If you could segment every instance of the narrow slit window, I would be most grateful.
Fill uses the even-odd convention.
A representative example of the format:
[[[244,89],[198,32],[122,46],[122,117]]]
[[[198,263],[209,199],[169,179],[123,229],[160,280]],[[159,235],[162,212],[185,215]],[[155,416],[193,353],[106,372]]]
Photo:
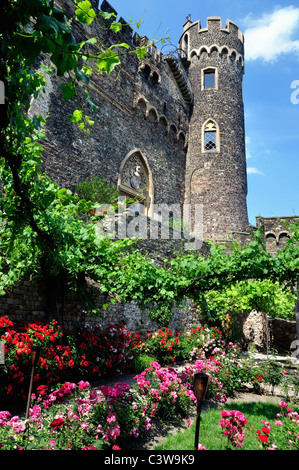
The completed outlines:
[[[208,70],[204,72],[204,89],[211,89],[215,88],[216,84],[216,81],[215,70]]]

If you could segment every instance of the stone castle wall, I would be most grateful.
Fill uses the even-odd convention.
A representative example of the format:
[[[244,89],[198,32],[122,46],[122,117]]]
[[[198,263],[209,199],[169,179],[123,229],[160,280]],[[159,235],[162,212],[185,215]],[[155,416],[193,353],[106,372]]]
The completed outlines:
[[[95,73],[88,88],[91,101],[99,108],[96,114],[86,107],[87,113],[95,123],[88,136],[77,130],[67,117],[76,108],[74,103],[63,102],[60,91],[61,79],[54,76],[48,77],[46,97],[42,95],[40,100],[32,104],[31,113],[41,112],[48,115],[46,126],[46,140],[43,144],[44,152],[42,169],[59,185],[73,190],[77,184],[87,178],[105,178],[113,185],[118,186],[121,166],[128,155],[135,152],[143,159],[151,177],[151,202],[158,204],[181,204],[184,196],[184,181],[189,109],[167,63],[162,60],[161,53],[155,47],[151,47],[147,58],[141,63],[135,54],[128,54],[123,57],[121,69],[118,68],[108,76]],[[133,48],[134,44],[142,43],[145,39],[133,34],[131,28],[125,27],[116,35],[107,29],[107,21],[104,30],[99,24],[93,24],[83,29],[74,21],[73,26],[76,39],[84,39],[95,36],[107,45],[125,42]],[[69,1],[62,0],[58,2],[70,15]],[[105,0],[102,5],[102,10],[114,11]],[[82,97],[84,97],[84,86],[82,86]]]
[[[260,217],[256,217],[257,226],[260,226],[262,229],[265,243],[267,251],[268,251],[274,255],[276,254],[278,250],[283,250],[286,244],[289,239],[289,232],[290,230],[288,224],[292,224],[297,223],[299,219],[297,216],[283,217]]]

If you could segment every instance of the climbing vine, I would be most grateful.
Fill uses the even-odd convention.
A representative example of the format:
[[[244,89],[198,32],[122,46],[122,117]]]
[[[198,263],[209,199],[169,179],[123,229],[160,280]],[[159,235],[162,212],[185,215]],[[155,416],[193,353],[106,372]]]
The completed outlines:
[[[93,215],[94,203],[76,196],[66,189],[58,187],[54,182],[40,171],[43,152],[41,143],[45,135],[43,128],[45,122],[41,116],[30,118],[28,114],[32,97],[37,98],[45,86],[45,73],[55,73],[62,78],[61,90],[64,100],[73,100],[77,95],[77,87],[82,83],[85,87],[85,102],[67,118],[83,132],[87,132],[96,118],[97,107],[90,101],[88,88],[92,73],[109,74],[120,66],[123,54],[136,54],[140,60],[147,55],[147,44],[133,48],[125,43],[116,43],[107,48],[95,38],[77,42],[72,32],[72,24],[76,22],[89,25],[97,21],[104,21],[104,25],[117,34],[123,27],[111,13],[96,12],[88,0],[73,2],[73,17],[67,18],[65,12],[55,6],[55,0],[1,0],[0,37],[1,44],[0,77],[5,87],[5,104],[1,105],[0,126],[0,179],[1,183],[0,212],[0,294],[2,295],[25,276],[33,279],[46,276],[49,282],[54,314],[57,291],[62,288],[77,289],[81,281],[87,277],[97,282],[106,299],[107,305],[111,302],[135,301],[161,324],[167,324],[171,317],[173,306],[182,304],[186,298],[200,302],[204,293],[213,290],[219,290],[245,279],[267,280],[278,282],[286,288],[298,280],[299,267],[298,240],[298,225],[291,226],[292,235],[285,249],[274,258],[265,250],[260,232],[256,233],[251,243],[245,248],[234,244],[228,252],[222,246],[212,246],[210,256],[206,258],[196,253],[183,253],[170,260],[164,259],[157,264],[134,248],[134,239],[114,240],[97,237],[95,229],[97,218]],[[37,72],[33,64],[41,54],[46,55],[52,64]],[[92,65],[95,61],[97,68],[96,73]],[[84,214],[90,215],[87,222]]]

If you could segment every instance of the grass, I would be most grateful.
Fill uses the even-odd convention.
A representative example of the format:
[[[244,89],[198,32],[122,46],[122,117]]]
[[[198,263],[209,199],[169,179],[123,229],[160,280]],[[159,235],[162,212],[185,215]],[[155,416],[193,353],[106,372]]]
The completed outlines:
[[[242,450],[258,450],[262,448],[257,437],[256,431],[261,428],[261,420],[264,419],[270,421],[274,420],[280,409],[277,404],[264,402],[237,402],[230,405],[226,405],[223,409],[230,410],[235,409],[240,411],[247,419],[247,424],[245,428],[245,439],[243,445]],[[228,445],[227,438],[223,435],[223,431],[219,423],[221,416],[221,409],[211,409],[201,413],[200,429],[199,436],[199,443],[203,445],[207,450],[224,450],[231,447]],[[156,446],[154,450],[193,450],[194,446],[195,428],[195,422],[193,425],[185,430],[176,432],[175,434],[169,434],[162,443]]]

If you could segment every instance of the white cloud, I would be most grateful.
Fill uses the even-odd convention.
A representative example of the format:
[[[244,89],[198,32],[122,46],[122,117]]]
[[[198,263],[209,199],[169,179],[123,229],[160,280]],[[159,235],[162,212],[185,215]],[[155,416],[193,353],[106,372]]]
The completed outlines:
[[[243,21],[247,28],[244,33],[245,39],[245,53],[247,61],[260,59],[267,62],[276,60],[278,56],[282,54],[293,53],[299,54],[299,40],[294,37],[296,33],[299,38],[299,8],[292,6],[275,9],[272,14],[263,14],[261,18],[255,19],[250,15]]]
[[[254,167],[247,167],[247,174],[258,174],[263,175],[263,174],[258,168]]]

